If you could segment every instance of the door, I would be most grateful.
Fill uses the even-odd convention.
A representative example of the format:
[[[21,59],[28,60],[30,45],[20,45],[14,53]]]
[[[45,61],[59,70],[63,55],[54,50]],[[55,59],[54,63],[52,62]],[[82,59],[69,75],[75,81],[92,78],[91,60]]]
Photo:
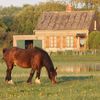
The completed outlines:
[[[33,46],[35,46],[41,48],[42,48],[42,40],[33,40]]]
[[[25,40],[17,40],[17,47],[25,49]]]

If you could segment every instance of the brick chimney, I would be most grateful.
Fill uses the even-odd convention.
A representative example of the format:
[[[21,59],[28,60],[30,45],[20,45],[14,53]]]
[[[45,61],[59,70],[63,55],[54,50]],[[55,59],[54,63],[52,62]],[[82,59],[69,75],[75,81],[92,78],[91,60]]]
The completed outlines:
[[[97,30],[97,23],[95,19],[94,24],[94,30]]]
[[[73,9],[71,4],[68,4],[66,7],[66,11],[69,12],[71,12]]]

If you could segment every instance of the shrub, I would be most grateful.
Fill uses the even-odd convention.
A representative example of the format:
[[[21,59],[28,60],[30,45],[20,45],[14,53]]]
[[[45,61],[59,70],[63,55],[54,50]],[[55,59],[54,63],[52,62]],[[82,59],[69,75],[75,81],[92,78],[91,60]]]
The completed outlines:
[[[100,31],[94,31],[90,33],[89,36],[88,43],[89,49],[100,49]]]

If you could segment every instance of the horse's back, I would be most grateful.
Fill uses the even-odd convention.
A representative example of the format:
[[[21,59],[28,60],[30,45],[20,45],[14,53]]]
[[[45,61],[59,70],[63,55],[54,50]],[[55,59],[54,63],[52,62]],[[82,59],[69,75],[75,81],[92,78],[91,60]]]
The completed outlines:
[[[23,49],[15,47],[14,47],[10,49],[5,48],[4,50],[3,48],[3,57],[5,61],[9,63],[9,62],[13,62],[11,63],[21,66],[25,68],[27,68],[31,66],[33,65],[31,64],[38,65],[41,63],[42,63],[42,56],[40,50],[39,50],[35,48],[31,49]]]

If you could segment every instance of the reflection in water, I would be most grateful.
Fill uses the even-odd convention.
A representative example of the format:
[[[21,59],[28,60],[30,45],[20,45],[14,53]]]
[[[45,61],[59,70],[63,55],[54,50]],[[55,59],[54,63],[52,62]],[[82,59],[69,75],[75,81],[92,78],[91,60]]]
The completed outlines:
[[[93,63],[95,64],[68,64],[65,66],[58,65],[58,69],[59,67],[58,71],[63,72],[85,72],[96,71],[100,71],[100,63],[96,64],[98,63]]]

